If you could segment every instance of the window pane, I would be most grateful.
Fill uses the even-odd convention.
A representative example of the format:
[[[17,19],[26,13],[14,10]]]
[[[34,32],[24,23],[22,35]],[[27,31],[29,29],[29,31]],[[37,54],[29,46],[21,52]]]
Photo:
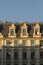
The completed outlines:
[[[22,58],[25,59],[27,58],[27,56],[26,52],[22,52],[22,56],[23,54]]]
[[[6,42],[7,47],[8,45],[9,47],[11,43],[8,39]]]
[[[34,59],[35,57],[35,52],[33,52],[35,51],[31,52],[31,59]]]
[[[14,52],[14,59],[18,59],[18,52]]]
[[[22,40],[22,46],[26,46],[26,40]]]
[[[38,33],[38,29],[36,29],[35,32],[36,36]]]
[[[40,41],[40,46],[43,46],[43,40]]]
[[[11,63],[12,62],[8,61],[7,60],[6,65],[11,65]]]
[[[18,41],[16,40],[14,40],[14,46],[18,46]]]
[[[14,35],[14,29],[11,29],[10,34],[10,35]]]
[[[31,46],[34,46],[34,40],[31,40]]]
[[[40,59],[43,59],[43,52],[40,52]]]
[[[23,35],[26,35],[26,29],[23,29],[22,32]]]
[[[11,59],[11,55],[10,51],[8,52],[6,52],[6,59],[10,59],[9,60]]]

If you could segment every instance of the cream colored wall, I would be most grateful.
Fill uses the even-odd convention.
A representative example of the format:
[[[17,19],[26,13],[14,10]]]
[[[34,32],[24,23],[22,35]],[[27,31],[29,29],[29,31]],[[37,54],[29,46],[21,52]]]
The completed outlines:
[[[35,29],[34,31],[33,38],[29,38],[28,35],[30,33],[27,33],[27,27],[25,23],[23,24],[25,25],[21,26],[21,30],[22,32],[22,29],[26,29],[26,35],[23,36],[21,32],[20,37],[21,36],[20,38],[16,38],[16,33],[14,32],[15,33],[14,37],[9,35],[7,39],[5,38],[4,40],[4,36],[3,38],[2,34],[0,34],[0,48],[2,48],[2,46],[6,46],[6,41],[8,38],[11,42],[11,46],[14,46],[14,40],[18,40],[18,44],[21,45],[22,45],[22,40],[25,39],[26,41],[26,46],[31,46],[31,40],[34,40],[35,45],[33,46],[39,46],[40,44],[40,39],[42,39],[43,41],[43,38],[41,38],[41,32],[39,35],[35,35]],[[39,33],[40,31],[40,26],[37,24],[34,29],[37,28],[39,29]],[[9,29],[14,28],[15,29],[16,28],[13,23],[10,28],[9,26]],[[9,32],[9,34],[10,34],[10,33]]]
[[[40,39],[35,39],[37,38],[33,39],[34,38],[30,39],[32,38],[28,38],[24,40],[26,40],[26,46],[31,46],[31,40],[34,40],[34,46],[40,46]],[[24,38],[23,39],[21,38],[15,39],[17,38],[13,39],[8,39],[11,41],[11,45],[9,46],[14,46],[14,40],[18,40],[18,44],[19,46],[22,45],[22,41]],[[0,39],[0,48],[2,48],[2,46],[6,46],[6,40],[9,40],[7,39]]]

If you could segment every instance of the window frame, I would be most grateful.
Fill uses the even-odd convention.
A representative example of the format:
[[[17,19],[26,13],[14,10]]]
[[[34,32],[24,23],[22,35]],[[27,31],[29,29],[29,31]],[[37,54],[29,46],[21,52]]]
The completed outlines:
[[[6,40],[6,46],[10,46],[11,44],[10,40]]]
[[[14,45],[15,47],[18,46],[18,40],[14,40]]]
[[[22,40],[22,46],[26,46],[26,40]]]
[[[22,35],[26,35],[26,29],[22,29]]]
[[[13,36],[14,34],[14,29],[10,29],[10,35]]]
[[[34,46],[34,40],[31,40],[31,46]]]

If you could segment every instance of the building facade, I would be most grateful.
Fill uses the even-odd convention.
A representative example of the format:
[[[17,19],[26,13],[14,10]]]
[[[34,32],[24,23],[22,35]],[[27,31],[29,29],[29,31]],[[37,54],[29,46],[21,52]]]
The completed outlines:
[[[20,23],[6,22],[1,22],[0,25],[0,65],[43,65],[43,22],[39,23],[40,22],[30,23],[24,22]]]

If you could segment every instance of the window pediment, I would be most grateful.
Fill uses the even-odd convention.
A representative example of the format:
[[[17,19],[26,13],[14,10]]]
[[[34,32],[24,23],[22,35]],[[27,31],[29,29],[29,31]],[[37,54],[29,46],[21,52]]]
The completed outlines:
[[[15,26],[13,22],[9,28],[10,29],[11,28],[15,28]]]
[[[33,27],[36,28],[40,28],[40,26],[38,22],[35,23],[37,24]]]
[[[34,30],[33,37],[41,37],[40,28],[40,26],[38,22],[37,21],[35,27],[34,25]]]
[[[22,23],[24,24],[20,27],[23,28],[27,28],[27,27],[26,23]]]

